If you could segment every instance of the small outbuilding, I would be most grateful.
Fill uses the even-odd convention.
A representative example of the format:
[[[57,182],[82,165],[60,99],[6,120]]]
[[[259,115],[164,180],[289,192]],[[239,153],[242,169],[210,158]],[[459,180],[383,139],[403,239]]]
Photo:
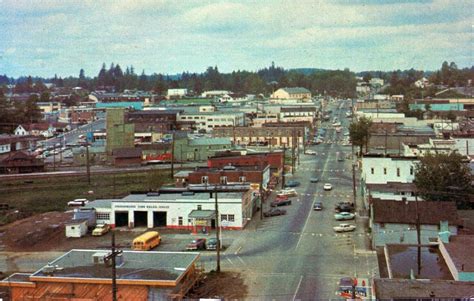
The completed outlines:
[[[66,237],[72,237],[79,238],[85,235],[86,235],[88,228],[88,220],[86,219],[76,219],[78,220],[73,220],[65,225],[65,233]]]

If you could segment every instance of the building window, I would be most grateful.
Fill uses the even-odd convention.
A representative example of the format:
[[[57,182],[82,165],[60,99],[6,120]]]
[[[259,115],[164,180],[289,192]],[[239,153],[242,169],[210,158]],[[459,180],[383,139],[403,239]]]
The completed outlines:
[[[96,219],[103,220],[109,220],[110,218],[110,213],[96,213]]]
[[[227,184],[227,176],[221,176],[220,179],[220,184]]]
[[[387,173],[387,168],[382,169],[384,170],[384,175],[388,174]]]
[[[235,215],[233,214],[221,214],[221,222],[225,220],[229,222],[235,222]]]
[[[400,177],[400,168],[397,168],[397,177]]]
[[[371,173],[373,176],[374,172],[374,168],[371,168]]]
[[[201,179],[201,183],[204,184],[208,184],[209,182],[208,176],[202,176]]]
[[[197,205],[197,210],[202,210],[202,205]]]
[[[414,168],[412,167],[410,167],[410,175],[413,175],[414,173]]]
[[[178,225],[181,226],[183,225],[183,217],[179,216],[178,219]]]
[[[246,177],[244,176],[240,176],[239,178],[239,182],[246,182]]]

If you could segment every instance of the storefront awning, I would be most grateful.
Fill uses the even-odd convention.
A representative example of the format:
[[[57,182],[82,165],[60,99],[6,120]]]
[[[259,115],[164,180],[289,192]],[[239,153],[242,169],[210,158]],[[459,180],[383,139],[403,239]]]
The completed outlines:
[[[189,213],[188,218],[203,219],[211,219],[215,218],[215,211],[213,210],[192,210],[190,214]]]

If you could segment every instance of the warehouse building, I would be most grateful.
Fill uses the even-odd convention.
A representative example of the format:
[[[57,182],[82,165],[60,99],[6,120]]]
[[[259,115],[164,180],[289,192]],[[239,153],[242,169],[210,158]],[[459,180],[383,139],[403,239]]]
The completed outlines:
[[[193,232],[213,229],[216,223],[215,200],[215,192],[185,191],[179,188],[175,191],[153,192],[145,194],[132,194],[122,199],[97,200],[87,205],[96,209],[97,223],[108,223],[113,227],[145,227],[150,228],[161,227],[192,230]],[[218,206],[220,221],[226,220],[226,229],[242,229],[251,218],[256,209],[256,195],[250,189],[247,183],[239,191],[223,192],[217,192]]]

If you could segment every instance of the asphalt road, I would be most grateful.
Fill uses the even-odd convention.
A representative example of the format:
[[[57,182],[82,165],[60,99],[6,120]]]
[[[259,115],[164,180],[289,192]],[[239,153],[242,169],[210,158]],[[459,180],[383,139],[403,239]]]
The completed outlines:
[[[241,271],[249,287],[249,299],[286,300],[341,299],[336,294],[339,278],[346,277],[372,278],[377,271],[376,255],[366,249],[368,235],[363,225],[367,223],[367,218],[358,216],[352,223],[357,225],[356,232],[337,234],[331,228],[341,223],[334,220],[334,207],[337,202],[345,200],[352,201],[352,164],[351,160],[337,161],[337,152],[351,154],[351,147],[341,145],[349,121],[344,117],[345,109],[338,110],[339,104],[333,104],[333,117],[337,115],[345,129],[338,134],[328,123],[321,126],[329,128],[325,139],[334,143],[325,143],[309,148],[316,151],[317,155],[301,155],[300,163],[294,176],[290,178],[301,182],[301,186],[297,188],[299,194],[291,206],[284,207],[287,211],[287,215],[267,218],[255,221],[236,239],[222,257],[221,268]],[[315,201],[323,201],[324,211],[313,211],[312,206]],[[333,187],[332,191],[323,191],[323,183],[331,183]],[[308,182],[312,176],[320,177],[320,182],[315,184]],[[215,259],[205,256],[204,261]],[[268,209],[271,199],[265,203]]]

